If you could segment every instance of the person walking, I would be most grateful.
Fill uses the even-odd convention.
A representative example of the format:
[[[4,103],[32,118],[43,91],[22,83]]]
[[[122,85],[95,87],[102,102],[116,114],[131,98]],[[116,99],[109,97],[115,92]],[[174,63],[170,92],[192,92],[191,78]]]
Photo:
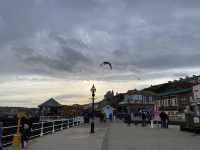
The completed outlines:
[[[112,112],[111,114],[110,112],[109,117],[110,122],[112,122],[113,118]]]
[[[166,113],[166,128],[168,128],[169,124],[169,117]]]
[[[146,119],[147,117],[145,112],[143,110],[142,115],[142,126],[146,126]]]
[[[3,148],[2,140],[3,132],[3,122],[0,122],[0,150],[4,149]]]
[[[128,112],[127,117],[127,125],[130,126],[131,124],[131,116]]]
[[[167,118],[168,118],[167,114],[163,111],[160,113],[161,127],[162,128],[167,128]]]
[[[21,133],[21,149],[24,150],[28,150],[28,145],[29,139],[31,135],[31,124],[27,118],[23,118],[22,120]]]

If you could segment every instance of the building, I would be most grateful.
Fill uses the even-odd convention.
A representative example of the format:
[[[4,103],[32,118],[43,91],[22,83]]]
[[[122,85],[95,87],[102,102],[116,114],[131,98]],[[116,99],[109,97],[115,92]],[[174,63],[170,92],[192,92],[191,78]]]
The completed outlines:
[[[200,84],[196,84],[198,85],[194,85],[193,87],[194,101],[195,102],[199,102],[200,100]]]
[[[38,106],[39,108],[40,115],[45,116],[53,116],[60,115],[59,113],[59,109],[62,105],[53,98],[52,98],[48,100]]]
[[[61,116],[67,117],[71,117],[78,116],[82,115],[84,111],[84,106],[76,104],[75,104],[71,106],[65,105],[63,105],[59,107],[58,112]]]
[[[137,104],[154,104],[155,99],[156,101],[157,95],[155,93],[147,91],[139,91],[135,89],[136,90],[130,90],[125,94],[124,98],[124,102],[126,103],[130,102],[128,103]]]
[[[114,92],[112,91],[108,91],[104,96],[104,100],[111,101],[112,100],[114,96]]]
[[[183,113],[187,105],[188,107],[193,100],[193,92],[192,88],[185,88],[187,89],[176,90],[164,93],[161,93],[158,98],[155,104],[156,104],[159,109],[160,107],[160,110],[165,111],[168,115],[171,121],[172,120],[176,120],[177,113]]]
[[[29,116],[37,116],[38,114],[38,109],[36,108],[32,108],[18,107],[0,107],[0,117],[5,116],[9,117],[11,118],[16,116],[18,114],[16,113],[23,112],[25,113]]]
[[[136,113],[140,110],[153,111],[155,101],[157,98],[157,94],[153,93],[154,92],[145,91],[141,91],[134,89],[136,90],[130,90],[124,95],[124,99],[123,101],[119,103],[120,107],[120,111],[123,112],[131,112]]]
[[[102,111],[105,115],[108,120],[109,118],[109,116],[112,115],[113,117],[113,111],[114,111],[112,107],[109,105],[107,105],[103,107],[102,110]]]

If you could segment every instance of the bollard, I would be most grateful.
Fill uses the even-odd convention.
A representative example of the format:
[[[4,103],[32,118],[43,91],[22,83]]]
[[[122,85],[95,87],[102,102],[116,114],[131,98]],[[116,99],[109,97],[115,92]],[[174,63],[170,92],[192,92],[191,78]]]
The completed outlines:
[[[68,118],[67,123],[67,128],[70,128],[70,124],[69,126],[70,123]]]
[[[44,122],[42,120],[41,125],[41,131],[40,136],[43,136],[44,134]]]
[[[79,125],[79,120],[80,119],[76,118],[77,124],[78,127]]]
[[[63,130],[63,123],[64,121],[62,119],[61,126],[61,130]]]
[[[154,122],[155,121],[151,120],[151,128],[154,128]]]
[[[75,122],[74,124],[75,119],[73,118],[72,122],[73,120],[73,128],[75,126]]]
[[[53,128],[52,133],[55,133],[55,121],[53,121]]]

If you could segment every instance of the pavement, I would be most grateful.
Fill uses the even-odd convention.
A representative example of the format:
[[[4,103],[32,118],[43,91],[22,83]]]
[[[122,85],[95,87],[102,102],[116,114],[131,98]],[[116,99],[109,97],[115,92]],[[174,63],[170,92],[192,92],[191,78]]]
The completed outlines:
[[[125,124],[124,124],[120,122],[118,123],[113,123],[110,127],[106,135],[105,140],[102,147],[102,150],[200,150],[200,135],[197,135],[193,133],[184,132],[178,131],[180,130],[176,126],[172,126],[168,129],[153,128],[153,129],[149,127],[141,127],[139,124],[138,126],[132,125],[129,127]]]
[[[47,135],[30,141],[29,146],[29,150],[68,150],[66,149],[73,150],[200,150],[200,136],[193,133],[183,132],[179,131],[178,126],[172,126],[168,129],[152,128],[148,127],[144,127],[132,125],[130,127],[123,123],[118,121],[118,122],[103,124],[96,124],[95,130],[95,134],[90,134],[90,126],[86,125],[79,127],[67,129],[56,133],[51,135]],[[11,147],[6,148],[6,150],[14,150],[17,148]]]
[[[102,142],[103,144],[104,139],[107,129],[107,124],[103,124],[105,125],[96,125],[95,132],[95,134],[90,134],[90,126],[88,125],[84,125],[84,126],[67,129],[60,132],[55,133],[50,135],[43,136],[30,141],[28,150],[67,150],[65,149],[72,150],[101,150]],[[15,150],[18,148],[14,147],[10,146],[10,147],[4,149],[9,150]]]

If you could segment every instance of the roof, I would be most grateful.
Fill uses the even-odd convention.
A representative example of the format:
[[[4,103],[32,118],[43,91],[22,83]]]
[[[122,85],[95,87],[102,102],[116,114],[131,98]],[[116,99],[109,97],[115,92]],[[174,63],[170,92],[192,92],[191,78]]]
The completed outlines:
[[[105,100],[103,100],[99,102],[98,105],[97,109],[101,109],[107,105],[109,104],[109,102]]]
[[[53,98],[50,99],[39,105],[39,107],[58,107],[63,106]]]
[[[192,88],[187,88],[185,89],[181,89],[167,92],[159,94],[161,95],[159,96],[165,96],[178,94],[185,93],[192,92]]]
[[[157,94],[151,91],[143,91],[145,90],[140,91],[135,89],[136,90],[130,90],[126,93],[129,95],[133,95],[138,94],[148,96],[156,96]]]
[[[113,108],[113,107],[109,105],[105,105],[102,109],[106,108],[110,107],[108,108]]]

